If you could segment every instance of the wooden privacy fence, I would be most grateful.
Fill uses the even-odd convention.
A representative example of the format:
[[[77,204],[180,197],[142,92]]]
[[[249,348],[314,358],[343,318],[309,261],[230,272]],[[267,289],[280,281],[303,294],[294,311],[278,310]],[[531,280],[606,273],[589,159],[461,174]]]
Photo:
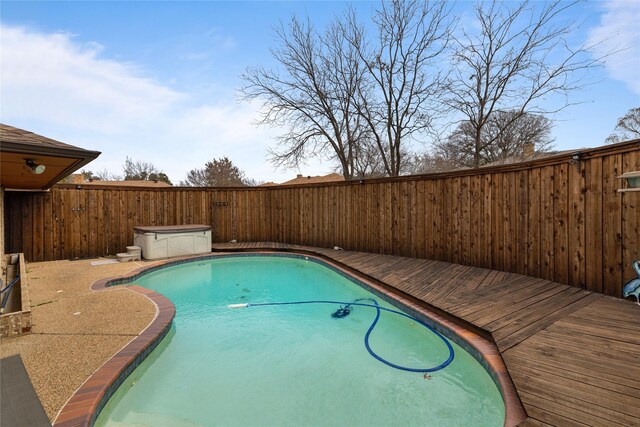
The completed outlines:
[[[617,192],[624,185],[616,177],[627,171],[640,170],[640,147],[637,141],[581,151],[578,161],[568,154],[521,164],[440,174],[317,185],[244,188],[174,188],[166,189],[58,186],[46,193],[5,193],[6,243],[8,252],[24,252],[27,260],[36,261],[103,256],[123,251],[133,242],[133,227],[137,225],[212,224],[214,242],[238,241],[272,241],[323,247],[339,246],[345,249],[439,260],[530,275],[620,297],[622,285],[634,276],[631,261],[640,258],[640,192]]]

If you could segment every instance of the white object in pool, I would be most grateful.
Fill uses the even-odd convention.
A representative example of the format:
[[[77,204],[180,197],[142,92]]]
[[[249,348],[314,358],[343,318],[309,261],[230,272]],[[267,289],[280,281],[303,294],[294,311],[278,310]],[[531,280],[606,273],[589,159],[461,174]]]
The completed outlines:
[[[246,303],[242,303],[240,304],[232,304],[228,305],[228,308],[232,309],[243,308],[247,307],[249,305]]]

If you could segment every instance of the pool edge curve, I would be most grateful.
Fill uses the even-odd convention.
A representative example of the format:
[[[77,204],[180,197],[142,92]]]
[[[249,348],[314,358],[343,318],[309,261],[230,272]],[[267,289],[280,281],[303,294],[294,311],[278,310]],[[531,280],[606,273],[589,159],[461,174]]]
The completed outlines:
[[[265,249],[246,251],[227,251],[188,256],[163,260],[148,266],[141,267],[121,276],[96,280],[90,287],[96,292],[112,286],[129,283],[143,275],[165,267],[202,260],[235,256],[268,255],[276,255],[294,257],[307,257],[345,276],[378,295],[389,302],[399,304],[411,314],[438,326],[451,339],[468,351],[484,368],[492,378],[502,396],[505,407],[504,427],[515,426],[525,420],[527,416],[499,350],[494,343],[477,333],[405,297],[397,290],[389,285],[383,286],[375,280],[353,268],[348,267],[335,260],[320,254],[303,251],[289,251]],[[60,410],[53,422],[54,427],[89,426],[93,424],[111,396],[135,368],[149,355],[168,333],[175,316],[175,305],[161,293],[133,284],[126,288],[148,298],[156,307],[156,316],[142,332],[102,365],[81,385]]]

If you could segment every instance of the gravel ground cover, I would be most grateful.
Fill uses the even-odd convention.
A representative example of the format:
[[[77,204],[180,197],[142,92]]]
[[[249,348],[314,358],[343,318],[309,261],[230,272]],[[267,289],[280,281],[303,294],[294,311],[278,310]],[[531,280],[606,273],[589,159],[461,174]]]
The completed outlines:
[[[147,327],[154,317],[156,310],[154,304],[143,296],[128,290],[123,285],[100,291],[92,291],[89,286],[99,278],[119,276],[150,263],[145,261],[91,266],[91,260],[78,260],[31,263],[27,264],[27,271],[32,311],[32,333],[25,336],[1,339],[0,354],[2,358],[15,354],[20,354],[50,420],[54,418],[59,410],[79,386],[100,366]]]

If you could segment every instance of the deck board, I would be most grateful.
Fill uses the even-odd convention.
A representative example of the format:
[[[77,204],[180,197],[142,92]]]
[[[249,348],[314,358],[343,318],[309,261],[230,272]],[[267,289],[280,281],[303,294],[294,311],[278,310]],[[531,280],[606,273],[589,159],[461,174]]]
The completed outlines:
[[[490,334],[496,342],[529,417],[520,425],[529,427],[553,425],[565,426],[640,425],[640,333],[640,307],[630,302],[533,277],[436,261],[266,242],[253,243],[215,244],[214,251],[270,249],[297,250],[322,255],[447,312]]]
[[[528,289],[518,293],[518,298],[506,298],[489,307],[470,313],[465,319],[480,324],[487,324],[504,318],[519,312],[537,302],[551,298],[561,292],[563,288],[551,282],[543,282],[535,286],[529,287]]]

